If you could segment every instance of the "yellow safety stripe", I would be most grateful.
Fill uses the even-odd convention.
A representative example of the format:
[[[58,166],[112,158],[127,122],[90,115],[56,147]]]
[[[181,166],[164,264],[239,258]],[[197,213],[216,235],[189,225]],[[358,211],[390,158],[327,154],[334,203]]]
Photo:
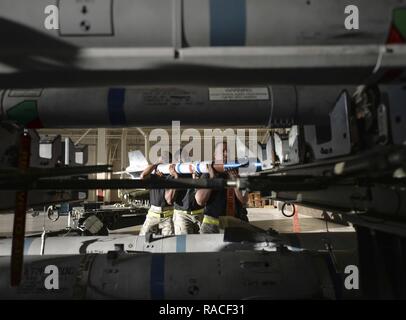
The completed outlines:
[[[176,209],[175,208],[174,213],[181,214],[188,214],[188,212],[184,210],[180,210]]]
[[[173,209],[162,211],[161,213],[157,213],[153,211],[150,209],[148,212],[148,214],[153,216],[161,218],[162,217],[166,218],[169,217],[173,216],[174,211],[173,210]]]
[[[204,210],[203,208],[201,209],[191,211],[191,213],[192,215],[203,214]]]
[[[205,215],[203,219],[203,223],[215,225],[219,225],[219,220],[220,219],[214,218],[210,216]]]
[[[185,214],[197,215],[202,214],[204,213],[204,209],[203,208],[201,209],[191,211],[181,210],[175,209],[175,211],[176,213]]]

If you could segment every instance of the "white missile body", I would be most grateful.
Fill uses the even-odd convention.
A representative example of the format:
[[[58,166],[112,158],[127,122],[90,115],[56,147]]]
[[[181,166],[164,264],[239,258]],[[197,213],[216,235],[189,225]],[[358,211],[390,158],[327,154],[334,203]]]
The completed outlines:
[[[0,257],[0,299],[164,299],[295,299],[324,298],[331,299],[335,297],[333,276],[329,270],[329,258],[327,254],[303,252],[276,252],[237,251],[229,252],[176,253],[158,254],[153,253],[135,254],[127,254],[121,253],[54,256],[26,256],[24,263],[24,271],[21,284],[17,287],[10,287],[10,257]],[[51,265],[58,277],[58,290],[48,290],[46,286],[49,275],[44,272],[47,267]]]
[[[191,174],[195,173],[200,174],[204,174],[209,173],[209,166],[213,165],[216,171],[223,172],[230,170],[250,167],[253,172],[261,170],[261,163],[257,163],[255,159],[249,159],[245,160],[242,160],[241,163],[233,162],[222,164],[215,164],[211,161],[202,161],[182,162],[171,164],[159,164],[156,169],[163,174],[168,175],[170,174],[170,166],[174,164],[174,170],[179,174]],[[128,153],[130,165],[126,169],[125,171],[114,172],[114,174],[119,174],[126,173],[135,179],[139,178],[140,174],[148,167],[148,162],[140,150],[136,150]]]
[[[49,88],[0,90],[0,119],[14,121],[29,128],[82,128],[168,126],[174,121],[180,121],[180,125],[193,127],[238,125],[268,127],[289,127],[293,124],[305,124],[324,123],[340,92],[345,89],[352,90],[346,86],[272,86],[265,84],[254,87],[231,86],[222,88],[203,86],[141,86],[74,88]]]
[[[45,237],[44,241],[39,237],[25,237],[24,255],[40,255],[43,247],[43,255],[63,255],[99,253],[106,253],[110,251],[122,250],[130,252],[144,252],[159,253],[182,252],[214,252],[225,251],[248,250],[254,250],[277,251],[277,243],[266,241],[253,243],[244,241],[238,242],[231,242],[224,239],[224,234],[190,234],[168,237],[160,237],[148,242],[144,236],[124,235],[97,236],[81,237],[77,236],[65,237]],[[9,256],[11,253],[11,247],[12,243],[11,239],[0,239],[0,256]],[[299,249],[287,245],[287,248],[294,251],[298,251]]]

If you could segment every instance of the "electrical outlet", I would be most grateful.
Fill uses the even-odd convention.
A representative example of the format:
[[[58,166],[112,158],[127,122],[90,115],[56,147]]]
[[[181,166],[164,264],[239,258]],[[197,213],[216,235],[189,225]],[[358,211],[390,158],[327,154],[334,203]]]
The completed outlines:
[[[112,0],[59,0],[59,16],[60,26],[59,30],[61,36],[84,36],[88,35],[92,36],[97,35],[113,35],[112,6]]]

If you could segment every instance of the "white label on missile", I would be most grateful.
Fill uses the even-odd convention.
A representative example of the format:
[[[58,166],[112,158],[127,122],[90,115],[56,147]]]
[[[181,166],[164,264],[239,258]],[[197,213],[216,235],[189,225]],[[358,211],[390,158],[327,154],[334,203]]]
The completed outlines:
[[[40,97],[42,92],[42,89],[12,89],[14,90],[10,90],[8,96],[11,97]]]
[[[232,88],[218,87],[216,88],[209,88],[209,99],[212,101],[223,101],[244,100],[269,100],[269,92],[267,87],[238,87]]]

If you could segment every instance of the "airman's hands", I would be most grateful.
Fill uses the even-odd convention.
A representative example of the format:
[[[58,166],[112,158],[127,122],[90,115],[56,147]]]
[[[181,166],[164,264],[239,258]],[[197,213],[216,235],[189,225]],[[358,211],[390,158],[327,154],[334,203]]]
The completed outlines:
[[[231,169],[233,170],[228,170],[227,173],[229,178],[234,179],[236,179],[238,176],[238,170],[236,169]]]
[[[179,176],[179,175],[175,170],[175,164],[171,164],[169,167],[169,171],[170,175],[174,177],[176,180]]]

